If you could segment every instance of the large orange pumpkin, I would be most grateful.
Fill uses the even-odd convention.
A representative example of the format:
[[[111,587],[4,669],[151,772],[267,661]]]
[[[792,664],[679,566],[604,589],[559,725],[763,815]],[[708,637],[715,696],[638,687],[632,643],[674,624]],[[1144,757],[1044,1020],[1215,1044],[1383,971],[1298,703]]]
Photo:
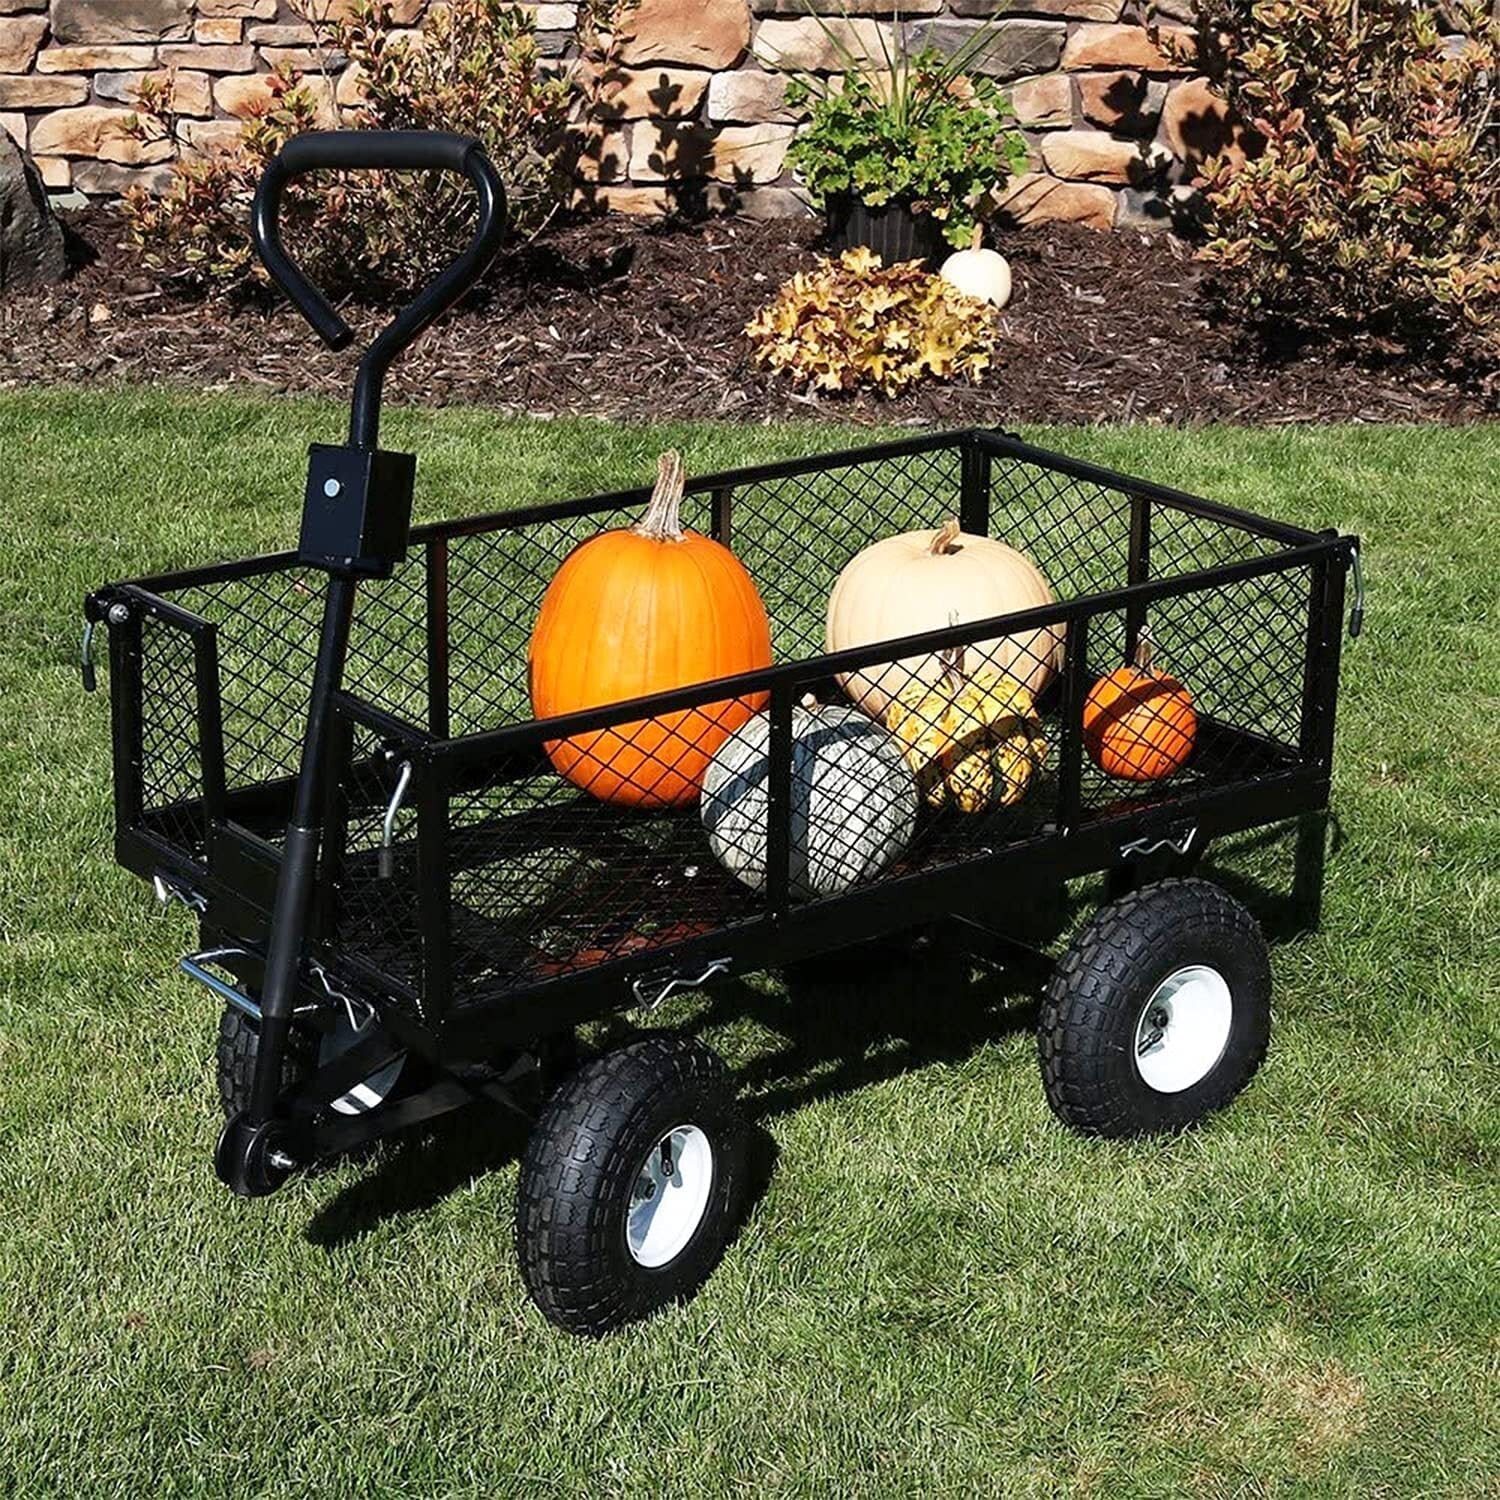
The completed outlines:
[[[681,527],[679,514],[684,482],[681,457],[673,451],[660,458],[657,483],[645,514],[637,526],[600,533],[571,552],[547,588],[530,644],[527,666],[533,710],[538,719],[566,714],[770,666],[771,646],[767,613],[749,573],[725,546]],[[603,801],[646,808],[680,806],[696,800],[710,759],[733,731],[766,706],[766,694],[695,707],[546,743],[547,754],[560,775]]]
[[[1138,642],[1134,664],[1127,664],[1095,682],[1086,698],[1083,715],[1085,745],[1096,764],[1108,775],[1129,781],[1146,782],[1163,779],[1182,767],[1193,751],[1197,732],[1197,720],[1191,694],[1175,677],[1153,670],[1153,644],[1144,634]]]

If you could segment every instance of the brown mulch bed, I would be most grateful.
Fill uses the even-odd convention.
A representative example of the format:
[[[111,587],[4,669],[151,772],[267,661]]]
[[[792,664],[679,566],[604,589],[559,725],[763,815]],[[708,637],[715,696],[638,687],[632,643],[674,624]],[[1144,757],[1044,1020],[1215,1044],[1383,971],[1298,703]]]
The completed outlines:
[[[1496,396],[1412,362],[1339,359],[1318,348],[1273,359],[1212,317],[1190,249],[1168,236],[1095,232],[1064,224],[1012,234],[1002,247],[1012,262],[1016,293],[1005,315],[1004,363],[979,387],[934,385],[896,399],[804,397],[752,367],[742,326],[781,282],[816,253],[814,224],[725,220],[674,226],[610,217],[575,224],[503,260],[483,299],[446,318],[399,363],[390,384],[392,400],[477,404],[531,414],[582,413],[613,418],[710,417],[762,420],[811,415],[862,421],[960,423],[1144,421],[1163,422],[1464,421],[1493,412]],[[242,306],[231,315],[222,303],[188,297],[143,276],[112,213],[94,209],[70,221],[98,256],[60,287],[0,303],[0,386],[159,380],[205,390],[234,385],[284,392],[344,393],[358,355],[327,352],[289,307]],[[346,307],[351,322],[373,331],[383,315]]]

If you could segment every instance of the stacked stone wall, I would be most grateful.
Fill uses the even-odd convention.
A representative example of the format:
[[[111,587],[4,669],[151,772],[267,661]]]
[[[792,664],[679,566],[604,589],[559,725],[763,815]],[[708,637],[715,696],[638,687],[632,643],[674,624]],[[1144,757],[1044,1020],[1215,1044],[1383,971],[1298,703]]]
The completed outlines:
[[[1164,220],[1164,203],[1190,177],[1192,161],[1223,142],[1223,123],[1204,79],[1152,39],[1159,29],[1187,37],[1187,0],[919,0],[900,6],[877,0],[640,0],[619,50],[621,69],[604,82],[581,173],[580,193],[628,213],[661,213],[677,205],[733,206],[762,216],[803,211],[805,202],[785,162],[799,119],[784,97],[787,78],[802,69],[836,77],[849,49],[878,57],[898,28],[950,51],[989,27],[972,66],[1005,84],[1030,150],[1029,169],[1010,187],[1009,208],[1018,219],[1062,218],[1098,227]],[[317,47],[307,13],[338,12],[342,0],[0,0],[0,126],[31,152],[52,192],[108,199],[135,182],[159,190],[180,155],[221,149],[265,100],[271,70],[283,63],[307,70],[330,124],[359,97],[357,70]],[[171,76],[179,138],[142,140],[125,129],[142,79]],[[562,64],[574,51],[577,12],[571,3],[530,4],[544,55]],[[397,21],[418,30],[432,0],[393,0]]]

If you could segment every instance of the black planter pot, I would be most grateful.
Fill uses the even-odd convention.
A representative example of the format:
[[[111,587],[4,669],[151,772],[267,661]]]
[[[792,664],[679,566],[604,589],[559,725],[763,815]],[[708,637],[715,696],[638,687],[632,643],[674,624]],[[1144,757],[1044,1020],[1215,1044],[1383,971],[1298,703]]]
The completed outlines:
[[[880,256],[886,265],[901,261],[920,260],[930,265],[937,263],[948,247],[937,221],[926,215],[916,215],[905,204],[893,203],[873,208],[850,195],[834,195],[827,202],[828,241],[834,253],[865,246]]]

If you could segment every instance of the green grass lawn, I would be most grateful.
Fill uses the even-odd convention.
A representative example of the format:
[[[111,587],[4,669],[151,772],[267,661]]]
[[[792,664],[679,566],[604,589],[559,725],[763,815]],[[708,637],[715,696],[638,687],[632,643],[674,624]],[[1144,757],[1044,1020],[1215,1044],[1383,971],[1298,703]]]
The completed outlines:
[[[0,396],[0,619],[0,1213],[0,1493],[327,1495],[1494,1494],[1500,1461],[1500,1256],[1496,1066],[1500,1058],[1499,430],[1071,430],[1027,434],[1068,451],[1287,519],[1362,532],[1371,591],[1366,637],[1347,648],[1324,928],[1275,948],[1277,1028],[1267,1068],[1235,1108],[1201,1132],[1166,1144],[1102,1145],[1068,1137],[1046,1112],[1022,995],[932,964],[845,986],[745,985],[738,1006],[689,1001],[667,1019],[703,1019],[774,1146],[775,1171],[723,1265],[693,1304],[595,1345],[556,1334],[525,1301],[511,1249],[515,1130],[476,1111],[427,1137],[242,1204],[214,1181],[213,1002],[173,969],[195,937],[181,912],[158,918],[144,887],[111,865],[107,702],[78,691],[79,596],[111,578],[289,544],[296,530],[305,442],[341,434],[339,410],[313,403],[56,392]],[[822,429],[530,424],[456,411],[391,413],[386,442],[420,450],[419,509],[427,518],[638,482],[669,438],[701,469],[810,450],[848,437]]]

